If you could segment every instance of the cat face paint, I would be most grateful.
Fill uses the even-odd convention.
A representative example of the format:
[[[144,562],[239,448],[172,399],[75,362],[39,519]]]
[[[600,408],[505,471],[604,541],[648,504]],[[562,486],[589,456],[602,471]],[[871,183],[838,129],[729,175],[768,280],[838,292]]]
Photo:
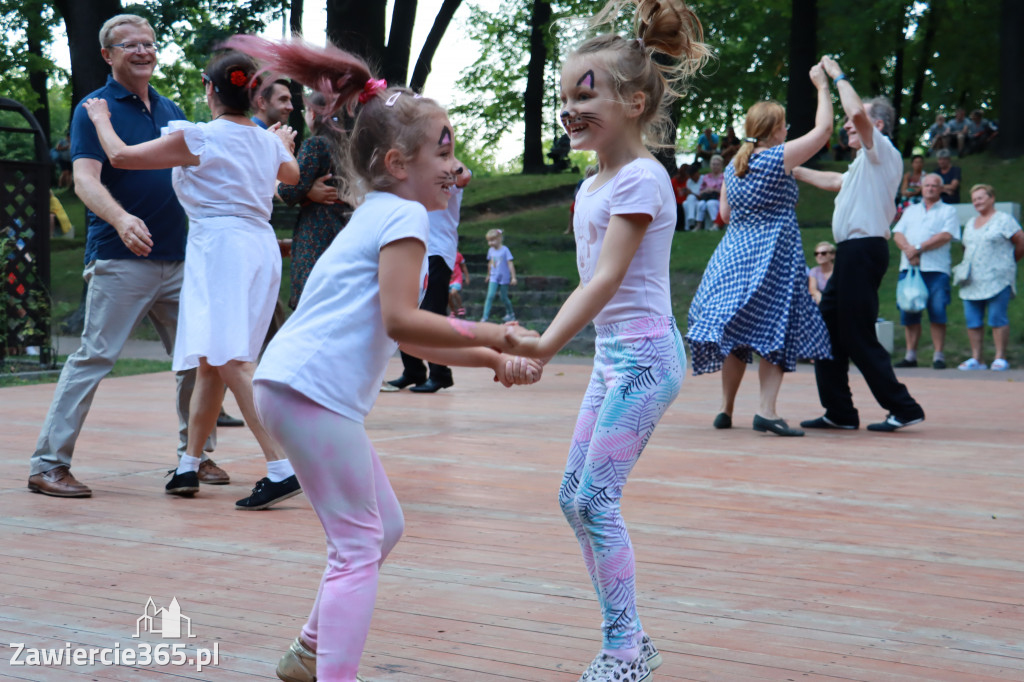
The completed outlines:
[[[622,107],[612,89],[612,79],[605,69],[592,63],[585,63],[581,57],[568,59],[561,76],[561,100],[564,107],[560,114],[560,121],[569,136],[572,149],[589,149],[600,151],[599,139],[611,139],[610,133],[615,132],[615,119],[620,116]]]
[[[452,134],[450,129],[446,125],[442,130],[441,135],[438,141],[438,146],[443,146],[452,144]]]
[[[587,70],[579,79],[575,84],[579,87],[581,86],[590,89],[594,89],[595,79],[593,70]]]

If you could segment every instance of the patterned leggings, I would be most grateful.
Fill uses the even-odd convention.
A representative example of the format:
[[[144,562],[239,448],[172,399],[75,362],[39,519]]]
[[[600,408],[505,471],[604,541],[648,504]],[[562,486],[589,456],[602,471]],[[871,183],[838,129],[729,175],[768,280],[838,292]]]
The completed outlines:
[[[558,501],[580,544],[585,562],[600,603],[603,617],[603,647],[607,650],[628,650],[639,647],[643,632],[636,610],[635,563],[632,545],[619,508],[625,482],[662,415],[679,393],[685,373],[686,359],[683,341],[672,317],[648,317],[598,327],[594,368],[579,414]]]
[[[302,639],[317,651],[317,679],[343,682],[354,681],[369,628],[376,595],[379,568],[402,534],[404,521],[401,508],[363,425],[327,409],[282,384],[258,381],[254,388],[254,396],[261,423],[288,454],[302,488],[322,523],[327,537],[327,563],[310,617],[302,630]]]

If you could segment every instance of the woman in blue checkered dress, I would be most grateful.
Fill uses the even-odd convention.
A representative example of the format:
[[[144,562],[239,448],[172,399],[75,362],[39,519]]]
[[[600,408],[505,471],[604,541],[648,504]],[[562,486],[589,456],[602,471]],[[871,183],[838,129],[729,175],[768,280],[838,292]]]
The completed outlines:
[[[745,142],[726,171],[720,211],[730,225],[712,256],[689,309],[689,328],[686,339],[690,346],[694,375],[722,370],[723,396],[721,411],[714,421],[715,428],[731,428],[734,399],[747,366],[759,354],[760,404],[752,428],[785,436],[803,436],[802,430],[790,428],[776,412],[776,401],[784,372],[793,371],[799,358],[831,358],[828,331],[806,287],[806,265],[795,212],[798,190],[791,170],[809,159],[827,143],[832,131],[832,109],[827,76],[816,65],[809,74],[819,92],[815,129],[802,137],[786,143],[785,109],[775,101],[756,104],[747,113]]]

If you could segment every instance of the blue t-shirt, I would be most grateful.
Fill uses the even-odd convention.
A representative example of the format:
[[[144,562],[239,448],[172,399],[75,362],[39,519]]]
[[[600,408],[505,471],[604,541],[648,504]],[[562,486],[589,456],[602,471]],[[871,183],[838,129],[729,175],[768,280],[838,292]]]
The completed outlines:
[[[144,221],[152,236],[153,248],[147,259],[152,260],[177,261],[184,259],[187,230],[186,216],[173,191],[171,169],[149,170],[121,170],[111,166],[97,136],[95,128],[84,108],[76,106],[71,125],[71,159],[88,158],[102,162],[101,182],[126,211]],[[149,87],[150,112],[140,99],[109,75],[105,86],[87,95],[85,99],[99,98],[106,100],[115,132],[126,144],[132,145],[156,139],[169,121],[186,119],[178,106]],[[113,226],[87,209],[88,232],[85,253],[85,263],[100,259],[139,259],[124,245]]]

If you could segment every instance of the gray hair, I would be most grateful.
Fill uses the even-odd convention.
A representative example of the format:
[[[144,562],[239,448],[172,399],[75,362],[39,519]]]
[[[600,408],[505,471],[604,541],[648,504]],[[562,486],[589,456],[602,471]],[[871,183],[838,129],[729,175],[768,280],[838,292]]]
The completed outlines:
[[[132,14],[119,14],[108,19],[102,26],[99,33],[99,41],[102,48],[107,48],[112,34],[117,27],[125,25],[131,25],[147,28],[155,37],[155,32],[149,22],[143,17]]]
[[[869,111],[869,117],[874,121],[881,121],[883,125],[881,132],[888,137],[891,136],[895,119],[895,111],[889,99],[885,97],[879,96],[863,102]]]
[[[947,149],[941,149],[936,154],[937,159],[947,158],[951,158],[951,152]]]
[[[933,173],[928,173],[924,175],[921,179],[922,186],[925,179],[930,178],[934,178],[938,180],[941,187],[944,181],[942,177],[939,173],[931,172]]]

